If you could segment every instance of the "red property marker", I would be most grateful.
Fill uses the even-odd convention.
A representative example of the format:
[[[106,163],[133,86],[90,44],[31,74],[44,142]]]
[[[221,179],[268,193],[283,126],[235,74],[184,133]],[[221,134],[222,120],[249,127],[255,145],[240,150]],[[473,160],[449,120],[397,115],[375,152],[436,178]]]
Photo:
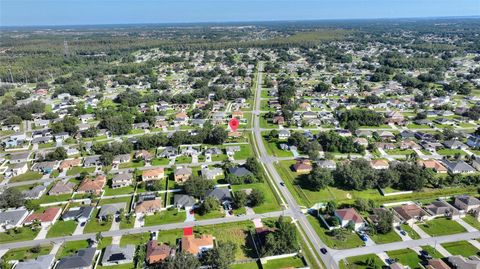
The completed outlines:
[[[231,130],[235,132],[238,128],[239,126],[239,122],[237,118],[233,118],[229,121],[229,125],[231,129]]]

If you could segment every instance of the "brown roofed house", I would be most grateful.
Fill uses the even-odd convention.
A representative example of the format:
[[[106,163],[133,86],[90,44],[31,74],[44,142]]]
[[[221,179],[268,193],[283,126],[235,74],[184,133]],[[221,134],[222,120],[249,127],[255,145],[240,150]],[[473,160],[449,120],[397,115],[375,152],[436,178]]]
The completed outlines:
[[[81,159],[77,158],[79,159],[71,159],[62,161],[60,165],[59,166],[59,170],[64,171],[62,170],[70,169],[72,167],[76,166],[80,166],[81,164]]]
[[[436,160],[420,160],[416,163],[418,163],[418,165],[425,169],[431,169],[437,173],[446,173],[448,172],[447,168],[442,165],[441,163]]]
[[[147,247],[146,256],[146,260],[148,264],[153,264],[158,263],[164,260],[168,257],[175,254],[175,249],[174,249],[169,246],[165,244],[158,244],[157,240],[152,240],[148,242]]]
[[[425,220],[428,218],[428,214],[421,208],[415,204],[404,204],[404,205],[393,207],[393,210],[396,215],[402,220],[410,225],[414,224],[416,221]]]
[[[194,255],[196,255],[201,254],[203,251],[214,248],[214,237],[211,235],[201,235],[201,236],[197,238],[193,235],[187,235],[182,237],[181,241],[181,245],[182,251],[190,253]]]
[[[75,186],[76,185],[72,182],[66,182],[66,183],[59,181],[61,182],[57,182],[49,191],[48,194],[51,195],[55,195],[70,194],[72,193]]]
[[[424,268],[429,269],[451,269],[451,267],[446,264],[443,260],[439,259],[429,259],[428,261],[428,265]]]
[[[135,211],[136,213],[140,213],[147,214],[148,215],[161,210],[162,208],[162,204],[161,199],[156,199],[152,200],[145,200],[137,204],[137,206],[135,207]]]
[[[238,111],[233,111],[232,113],[232,117],[235,118],[241,119],[245,116],[244,115],[243,111],[237,110]]]
[[[378,170],[387,169],[389,168],[389,164],[388,161],[384,160],[371,160],[370,162],[370,166],[374,169]]]
[[[144,170],[142,173],[142,181],[148,182],[149,181],[154,181],[163,179],[165,175],[164,172],[164,168],[155,168],[157,169]]]
[[[101,194],[102,190],[106,183],[106,177],[103,175],[98,175],[95,179],[87,178],[84,179],[81,183],[77,191],[77,193],[83,194],[84,193],[94,194],[97,195]]]
[[[182,167],[181,168],[177,168],[174,172],[174,178],[175,182],[180,183],[182,183],[189,179],[192,175],[192,168]]]
[[[29,225],[33,223],[35,221],[39,221],[41,225],[45,227],[50,225],[54,223],[58,218],[59,217],[61,212],[61,208],[59,207],[51,207],[53,208],[49,208],[45,209],[43,213],[33,213],[27,217],[24,221],[24,224]]]
[[[310,160],[303,159],[305,160],[298,160],[293,166],[293,170],[298,173],[309,173],[313,168]]]

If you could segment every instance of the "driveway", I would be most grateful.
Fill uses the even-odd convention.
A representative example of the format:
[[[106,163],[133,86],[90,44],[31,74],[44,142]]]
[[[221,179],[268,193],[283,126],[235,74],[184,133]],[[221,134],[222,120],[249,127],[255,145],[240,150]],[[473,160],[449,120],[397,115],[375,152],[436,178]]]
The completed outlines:
[[[384,264],[388,265],[386,261],[388,258],[389,260],[389,257],[386,252],[383,252],[375,254],[384,262],[382,263],[386,263]]]
[[[142,214],[138,214],[135,219],[134,229],[135,228],[139,228],[144,226],[144,216]]]
[[[41,227],[40,231],[37,236],[36,236],[34,240],[45,239],[48,231],[51,226],[46,226],[48,227]]]
[[[83,234],[83,231],[86,225],[87,224],[83,225],[83,226],[82,228],[81,223],[80,221],[77,225],[77,226],[73,234],[74,235],[75,235]]]
[[[393,228],[393,229],[395,232],[396,233],[401,237],[402,241],[405,241],[412,240],[410,236],[408,234],[404,235],[402,235],[400,231],[396,228]]]
[[[428,238],[432,236],[429,235],[424,231],[416,224],[414,224],[411,226],[414,231],[417,232],[418,235],[422,238]]]
[[[186,207],[185,210],[186,217],[185,222],[195,221],[195,219],[192,207]]]
[[[464,220],[460,219],[456,219],[455,221],[461,225],[469,232],[477,232],[478,230],[467,223]]]

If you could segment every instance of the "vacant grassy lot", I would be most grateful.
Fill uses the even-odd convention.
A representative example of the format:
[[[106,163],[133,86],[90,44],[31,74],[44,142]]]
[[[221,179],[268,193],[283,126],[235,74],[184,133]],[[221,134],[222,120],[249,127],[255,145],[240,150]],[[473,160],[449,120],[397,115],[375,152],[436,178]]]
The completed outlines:
[[[100,269],[113,269],[113,266],[116,269],[134,269],[135,267],[133,263],[129,263],[127,264],[123,264],[112,266],[98,266],[95,268]]]
[[[460,255],[466,257],[468,257],[474,255],[479,255],[479,250],[474,246],[467,241],[460,241],[456,242],[446,243],[442,244],[442,245],[447,251],[453,255]]]
[[[84,230],[84,234],[102,232],[110,230],[112,224],[111,220],[100,221],[97,217],[98,211],[100,210],[96,209],[95,209],[86,225],[85,226]]]
[[[378,233],[370,236],[373,241],[378,244],[382,244],[400,241],[402,241],[401,237],[393,230],[391,230],[391,231],[385,234],[382,234]]]
[[[38,172],[30,171],[27,172],[21,175],[16,176],[11,178],[9,182],[13,183],[14,182],[20,182],[36,180],[41,178],[42,176],[42,174]]]
[[[302,268],[306,266],[302,259],[297,257],[288,257],[290,258],[286,258],[271,260],[267,262],[268,263],[262,265],[264,269],[268,269],[289,268]]]
[[[77,222],[73,221],[58,221],[48,230],[46,238],[47,237],[48,238],[64,236],[72,235],[74,232],[77,226]]]
[[[5,261],[16,260],[21,260],[34,259],[38,257],[39,256],[49,254],[50,250],[52,249],[52,245],[45,245],[40,247],[38,252],[34,252],[32,247],[20,248],[7,250],[9,251],[1,258],[5,260]]]
[[[56,255],[56,258],[59,259],[63,257],[75,254],[79,249],[87,248],[89,245],[87,240],[80,240],[78,241],[70,241],[66,242],[61,246]]]
[[[406,231],[409,237],[413,239],[414,240],[422,238],[418,235],[418,233],[413,230],[409,225],[403,224],[401,226],[402,230]]]
[[[331,248],[338,249],[345,249],[359,247],[364,245],[363,241],[359,237],[356,233],[353,233],[345,231],[341,237],[330,235],[328,230],[324,228],[318,219],[314,217],[309,215],[307,218],[313,227],[315,231],[326,245]]]
[[[114,189],[109,186],[108,185],[105,189],[105,191],[104,195],[107,196],[112,196],[116,195],[129,194],[134,192],[134,187],[132,186],[130,186],[119,188]]]
[[[235,264],[230,266],[229,268],[232,269],[259,269],[259,267],[257,263],[255,262],[249,262],[251,263]]]
[[[459,233],[466,232],[466,229],[458,223],[452,220],[451,220],[444,218],[439,218],[435,219],[419,225],[419,227],[431,236],[438,236],[454,234]]]
[[[166,210],[164,211],[158,212],[155,214],[150,216],[146,216],[145,219],[145,226],[150,226],[163,224],[170,223],[179,223],[184,221],[186,217],[186,213],[184,212],[179,212],[176,210]]]
[[[413,269],[414,268],[419,268],[419,265],[420,259],[418,255],[415,251],[408,249],[399,249],[401,250],[389,251],[388,250],[387,254],[390,258],[395,259],[402,264],[408,266]]]
[[[438,252],[434,247],[430,246],[421,246],[421,248],[429,253],[429,255],[433,257],[434,258],[443,258],[443,255]]]
[[[148,233],[143,233],[139,234],[130,234],[122,236],[120,241],[120,245],[124,246],[125,245],[131,244],[136,245],[145,244],[149,241],[150,237],[150,234]]]
[[[265,202],[262,204],[253,208],[256,213],[264,213],[279,210],[280,206],[274,194],[274,190],[272,190],[267,182],[261,182],[263,183],[258,183],[238,185],[233,185],[231,190],[236,191],[246,189],[256,189],[262,191],[265,197]]]
[[[76,166],[69,169],[66,174],[68,176],[70,176],[82,173],[83,172],[89,173],[89,174],[94,172],[95,171],[95,167],[84,167]]]
[[[359,256],[349,257],[346,259],[347,263],[346,267],[341,261],[340,263],[340,267],[342,268],[357,269],[369,269],[373,267],[369,266],[368,267],[367,261],[369,260],[373,260],[375,266],[378,266],[378,268],[383,268],[381,267],[385,265],[383,262],[377,255],[373,254],[369,254],[367,255],[363,255]]]

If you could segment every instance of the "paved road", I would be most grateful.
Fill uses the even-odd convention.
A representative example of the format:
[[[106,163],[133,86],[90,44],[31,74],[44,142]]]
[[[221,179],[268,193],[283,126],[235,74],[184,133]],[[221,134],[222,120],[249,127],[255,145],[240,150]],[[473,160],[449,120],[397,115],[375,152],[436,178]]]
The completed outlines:
[[[187,227],[211,225],[235,222],[257,219],[277,217],[282,216],[293,216],[290,210],[280,211],[270,212],[262,214],[247,215],[224,218],[220,218],[188,222],[176,223],[153,226],[128,229],[102,232],[101,235],[104,237],[123,236],[123,235],[144,233],[146,232],[177,229]],[[0,251],[7,249],[27,247],[30,247],[43,244],[57,243],[61,242],[91,239],[95,239],[97,233],[88,233],[90,234],[85,234],[52,238],[10,243],[0,245]]]
[[[367,247],[361,247],[339,251],[337,251],[332,255],[337,262],[347,257],[363,255],[382,252],[395,250],[400,249],[411,248],[428,245],[433,246],[444,243],[475,239],[480,237],[480,232],[466,232],[468,233],[463,233],[443,236],[435,237],[424,238],[416,240],[401,241],[392,243],[378,245]]]
[[[273,160],[268,154],[262,139],[259,118],[262,83],[262,75],[263,65],[261,62],[258,69],[257,84],[254,112],[253,110],[254,120],[253,124],[254,128],[254,135],[261,163],[263,163],[268,172],[272,177],[276,187],[282,194],[285,199],[286,203],[291,210],[294,218],[302,228],[312,243],[314,248],[314,251],[320,256],[327,268],[338,268],[338,263],[332,258],[330,250],[327,255],[320,254],[320,248],[327,248],[325,244],[320,239],[308,221],[305,215],[301,211],[301,209],[287,188],[281,185],[282,180],[275,168]],[[317,260],[317,264],[321,265],[316,257],[314,256]]]

